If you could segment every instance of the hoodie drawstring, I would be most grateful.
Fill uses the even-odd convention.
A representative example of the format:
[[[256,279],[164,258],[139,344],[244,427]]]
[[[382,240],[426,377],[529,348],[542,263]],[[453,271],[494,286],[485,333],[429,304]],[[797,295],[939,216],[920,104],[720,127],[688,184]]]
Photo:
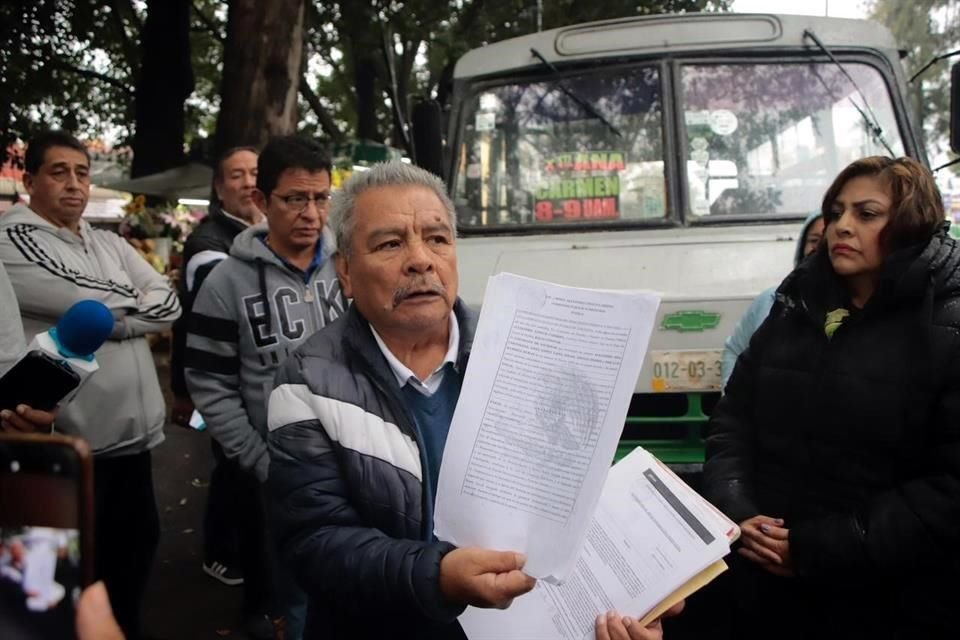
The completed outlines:
[[[257,266],[259,286],[263,301],[266,318],[266,332],[268,336],[272,333],[272,316],[266,287],[265,266],[263,260],[257,257],[255,260]]]

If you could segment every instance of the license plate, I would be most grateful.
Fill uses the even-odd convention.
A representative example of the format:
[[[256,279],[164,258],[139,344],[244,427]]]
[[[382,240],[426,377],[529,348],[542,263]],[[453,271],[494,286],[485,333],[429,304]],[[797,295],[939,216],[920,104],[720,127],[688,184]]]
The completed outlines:
[[[651,351],[651,389],[656,392],[701,391],[716,391],[721,389],[722,382],[721,365],[722,350],[707,350],[703,351]]]

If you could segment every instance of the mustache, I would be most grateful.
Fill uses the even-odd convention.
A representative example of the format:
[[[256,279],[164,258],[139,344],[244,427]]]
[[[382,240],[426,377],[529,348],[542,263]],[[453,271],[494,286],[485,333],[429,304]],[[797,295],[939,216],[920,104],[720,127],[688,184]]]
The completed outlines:
[[[428,280],[426,277],[419,277],[402,286],[395,291],[393,298],[393,306],[395,307],[400,304],[403,300],[413,295],[427,292],[437,294],[446,297],[446,289],[440,282]]]

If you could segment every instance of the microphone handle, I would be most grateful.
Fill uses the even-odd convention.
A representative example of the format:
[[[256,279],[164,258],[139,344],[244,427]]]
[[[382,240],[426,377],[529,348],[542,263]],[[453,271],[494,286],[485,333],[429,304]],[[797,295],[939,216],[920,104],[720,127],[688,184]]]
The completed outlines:
[[[80,378],[80,383],[68,397],[63,400],[66,402],[72,398],[83,385],[86,380],[100,368],[95,358],[88,360],[80,358],[66,358],[61,354],[57,344],[48,332],[43,332],[36,335],[27,348],[27,352],[34,350],[39,350],[58,360],[66,363]]]

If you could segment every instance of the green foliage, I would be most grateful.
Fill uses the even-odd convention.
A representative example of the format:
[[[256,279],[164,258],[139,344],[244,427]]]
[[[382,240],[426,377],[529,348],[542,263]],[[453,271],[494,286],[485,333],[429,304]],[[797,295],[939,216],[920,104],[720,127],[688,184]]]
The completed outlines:
[[[908,78],[918,71],[933,58],[957,48],[960,43],[960,7],[955,0],[913,0],[907,3],[900,0],[874,0],[871,10],[871,18],[887,26],[896,38],[898,45],[910,55],[903,61]],[[938,62],[910,85],[908,90],[913,109],[923,126],[924,144],[932,152],[943,145],[949,130],[949,68],[958,58]]]
[[[121,42],[128,34],[120,31],[121,20],[117,20],[112,7],[102,7],[99,12],[93,10],[92,4],[79,1],[37,0],[31,3],[6,3],[0,6],[0,142],[4,149],[13,138],[28,136],[38,129],[54,125],[76,130],[82,122],[87,135],[98,135],[109,125],[129,122],[133,86],[124,75],[136,61],[125,59]],[[97,72],[90,69],[94,62],[109,61],[107,72]],[[93,45],[95,39],[110,42],[107,46]]]
[[[402,128],[390,108],[395,101],[405,113],[415,95],[433,96],[446,103],[454,64],[468,49],[537,30],[536,2],[532,0],[308,0],[305,68],[318,73],[308,73],[316,102],[300,101],[302,131],[329,136],[331,127],[348,139],[356,134],[359,115],[372,116],[378,135],[401,147]],[[75,131],[84,138],[108,137],[129,144],[134,128],[134,90],[140,69],[140,37],[147,7],[144,0],[34,0],[0,5],[0,151],[14,138],[26,138],[39,129],[56,126]],[[190,41],[196,90],[186,103],[186,146],[200,146],[216,129],[228,2],[221,0],[194,0]],[[542,28],[547,29],[585,21],[653,13],[727,9],[730,0],[612,0],[608,2],[553,0],[543,3]],[[374,100],[358,101],[358,82],[373,82]]]
[[[223,57],[222,50],[226,29],[226,3],[215,0],[194,0],[193,23],[190,36],[191,54],[195,85],[193,94],[186,104],[186,146],[190,147],[213,135],[215,130],[220,100],[220,84]]]
[[[365,4],[344,0],[329,2],[313,1],[307,23],[307,55],[320,56],[330,73],[315,87],[335,120],[352,131],[356,130],[358,114],[365,109],[376,108],[376,118],[382,132],[393,132],[388,137],[394,146],[401,146],[397,124],[393,119],[390,106],[395,100],[406,114],[413,96],[431,96],[445,104],[449,99],[449,85],[456,60],[473,48],[538,30],[537,3],[531,0],[390,0]],[[548,29],[587,21],[659,13],[724,10],[729,8],[729,0],[615,0],[605,2],[584,2],[580,0],[553,0],[543,3],[542,28]],[[358,54],[369,59],[372,50],[377,64],[376,84],[383,99],[372,105],[358,104],[355,77]],[[392,84],[393,75],[396,79],[396,96]],[[388,58],[395,72],[391,77]]]
[[[75,132],[84,138],[111,137],[122,144],[131,141],[134,122],[134,89],[140,68],[140,33],[145,15],[145,3],[134,0],[34,0],[30,2],[0,3],[0,153],[15,138],[29,138],[35,131],[51,127],[61,127]],[[216,0],[196,0],[191,41],[197,88],[187,108],[187,143],[199,132],[212,131],[219,91],[220,43],[199,14],[206,14],[213,26],[222,28],[225,12]]]

